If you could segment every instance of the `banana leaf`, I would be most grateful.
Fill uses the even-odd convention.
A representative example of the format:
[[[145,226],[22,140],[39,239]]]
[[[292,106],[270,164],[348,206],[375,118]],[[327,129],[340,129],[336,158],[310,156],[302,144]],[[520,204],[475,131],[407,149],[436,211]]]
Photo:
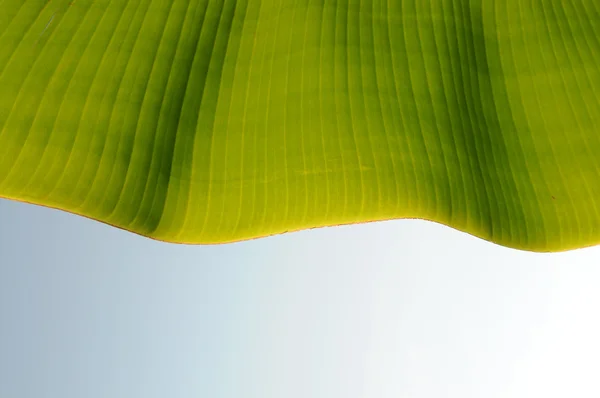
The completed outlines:
[[[594,0],[7,0],[0,0],[0,197],[62,209],[156,239],[184,243],[224,243],[308,228],[400,218],[419,218],[435,221],[505,246],[534,251],[561,251],[600,243],[600,3]]]

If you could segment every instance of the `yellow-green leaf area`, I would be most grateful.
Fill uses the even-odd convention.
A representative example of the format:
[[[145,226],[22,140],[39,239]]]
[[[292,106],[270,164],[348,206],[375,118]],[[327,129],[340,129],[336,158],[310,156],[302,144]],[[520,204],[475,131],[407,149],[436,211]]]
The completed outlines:
[[[399,218],[422,218],[439,222],[502,245],[536,251],[558,251],[600,243],[600,11],[596,0],[153,0],[0,0],[0,196],[67,210],[156,239],[189,243],[222,243],[314,227]]]

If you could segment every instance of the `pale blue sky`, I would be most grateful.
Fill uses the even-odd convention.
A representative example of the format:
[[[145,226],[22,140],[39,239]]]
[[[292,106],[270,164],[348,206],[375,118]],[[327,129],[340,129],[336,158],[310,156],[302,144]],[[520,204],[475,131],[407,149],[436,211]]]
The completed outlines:
[[[600,247],[551,255],[533,254],[500,247],[440,225],[414,219],[312,230],[222,246],[181,246],[153,241],[80,217],[50,209],[0,200],[0,397],[19,398],[222,397],[227,398],[386,397],[600,397],[600,318]]]

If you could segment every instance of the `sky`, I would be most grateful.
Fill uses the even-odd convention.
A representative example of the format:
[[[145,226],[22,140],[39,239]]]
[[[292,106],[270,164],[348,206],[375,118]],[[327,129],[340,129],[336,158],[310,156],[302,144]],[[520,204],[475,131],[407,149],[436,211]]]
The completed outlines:
[[[226,245],[206,246],[176,245],[155,241],[61,211],[0,199],[0,397],[30,398],[107,398],[202,397],[221,398],[392,397],[423,398],[456,397],[600,397],[600,246],[558,254],[536,254],[501,247],[439,224],[418,220],[399,220],[310,230]]]

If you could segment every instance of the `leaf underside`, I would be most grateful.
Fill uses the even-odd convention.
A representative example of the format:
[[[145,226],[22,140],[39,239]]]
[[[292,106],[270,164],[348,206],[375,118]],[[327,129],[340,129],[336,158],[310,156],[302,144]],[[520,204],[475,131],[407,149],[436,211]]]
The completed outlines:
[[[222,243],[313,227],[398,218],[422,218],[436,221],[503,245],[534,251],[559,251],[600,243],[600,4],[595,0],[236,0],[0,0],[0,196],[53,207],[83,215],[156,239],[189,243]]]

